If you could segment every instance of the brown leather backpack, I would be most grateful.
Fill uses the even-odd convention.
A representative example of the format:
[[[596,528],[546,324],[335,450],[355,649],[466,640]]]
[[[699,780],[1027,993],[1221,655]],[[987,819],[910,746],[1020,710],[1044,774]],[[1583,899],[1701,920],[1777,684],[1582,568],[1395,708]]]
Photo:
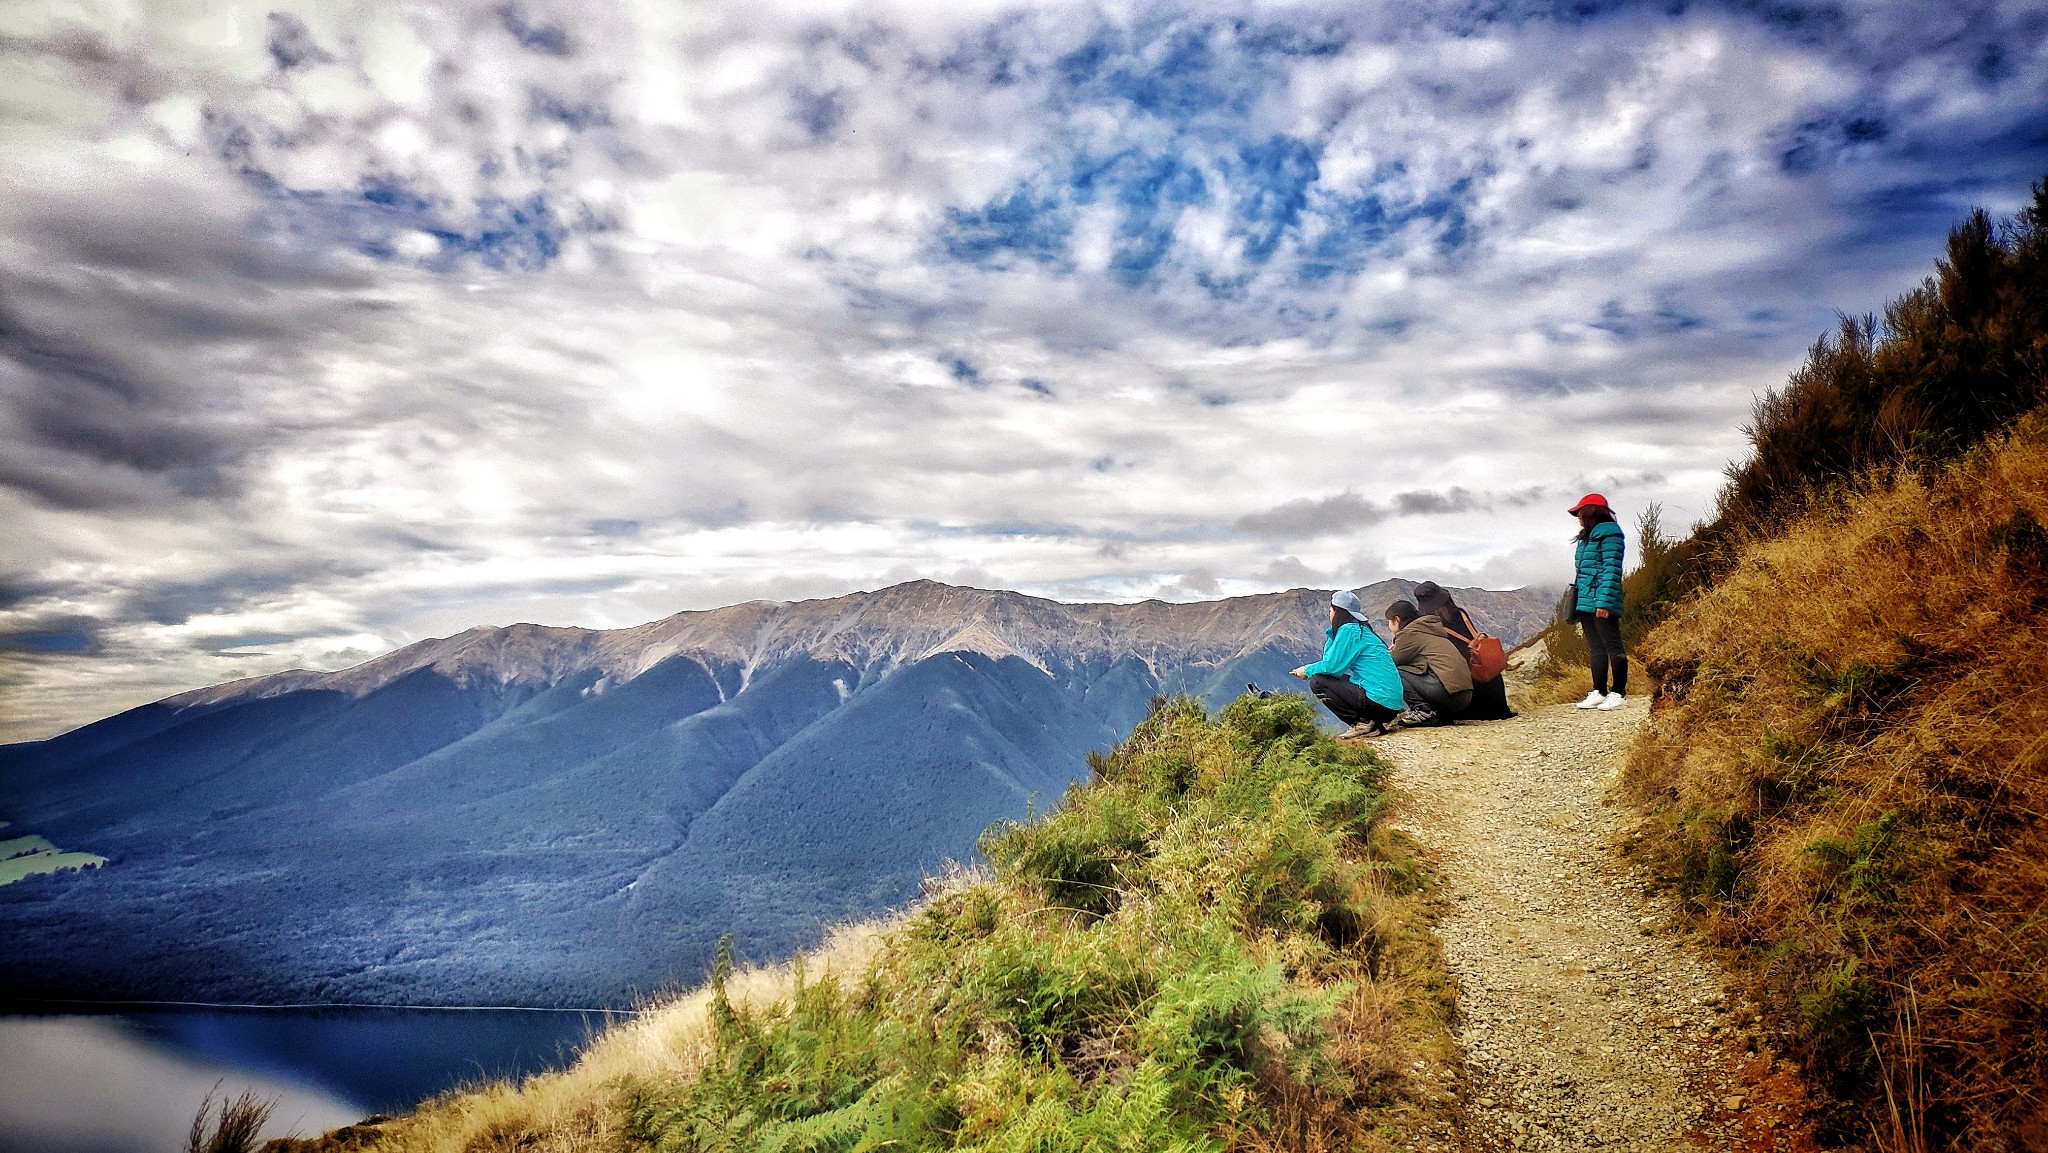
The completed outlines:
[[[1468,637],[1446,627],[1448,634],[1466,644],[1468,664],[1474,683],[1491,681],[1503,674],[1507,666],[1507,657],[1503,646],[1498,638],[1477,630],[1475,622],[1475,635]],[[1466,614],[1467,623],[1471,623],[1470,615]]]

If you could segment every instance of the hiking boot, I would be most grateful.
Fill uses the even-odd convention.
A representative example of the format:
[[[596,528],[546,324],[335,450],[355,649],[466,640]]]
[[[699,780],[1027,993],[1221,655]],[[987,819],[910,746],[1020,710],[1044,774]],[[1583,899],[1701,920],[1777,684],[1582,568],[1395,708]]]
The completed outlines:
[[[1593,690],[1583,699],[1574,706],[1579,709],[1592,709],[1600,707],[1606,699],[1607,695],[1598,690]]]
[[[1400,714],[1396,719],[1399,724],[1409,728],[1429,726],[1437,722],[1437,714],[1432,710],[1425,708],[1410,708]]]
[[[1602,711],[1613,711],[1622,708],[1626,700],[1621,692],[1610,692],[1594,707]]]
[[[1339,739],[1370,739],[1383,735],[1385,730],[1381,725],[1375,722],[1359,722],[1352,725],[1339,735]]]

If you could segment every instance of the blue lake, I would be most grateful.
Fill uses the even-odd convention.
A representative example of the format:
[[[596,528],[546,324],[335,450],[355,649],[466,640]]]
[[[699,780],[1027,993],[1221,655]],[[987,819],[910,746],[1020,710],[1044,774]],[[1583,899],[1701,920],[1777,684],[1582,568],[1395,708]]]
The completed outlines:
[[[0,1015],[0,1151],[31,1148],[72,1153],[123,1153],[176,1148],[205,1093],[217,1084],[231,1096],[246,1087],[281,1102],[271,1136],[292,1130],[308,1135],[373,1113],[401,1111],[443,1090],[492,1078],[514,1078],[568,1065],[586,1041],[621,1016],[601,1013],[517,1010],[165,1008],[115,1012]]]
[[[340,1009],[336,1010],[176,1010],[124,1015],[125,1023],[140,1035],[175,1052],[317,1086],[369,1111],[392,1113],[446,1089],[480,1080],[519,1076],[567,1065],[591,1034],[606,1027],[608,1015],[549,1011]]]

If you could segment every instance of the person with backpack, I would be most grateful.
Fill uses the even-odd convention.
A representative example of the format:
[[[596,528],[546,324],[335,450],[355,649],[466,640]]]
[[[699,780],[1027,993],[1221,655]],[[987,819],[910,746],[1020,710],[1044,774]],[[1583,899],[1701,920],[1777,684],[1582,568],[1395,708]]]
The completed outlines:
[[[1423,581],[1414,588],[1414,602],[1422,614],[1433,616],[1442,624],[1450,641],[1471,666],[1473,646],[1482,634],[1468,613],[1456,603],[1449,591],[1432,581]],[[1504,674],[1497,672],[1489,679],[1481,680],[1479,671],[1474,664],[1472,698],[1459,719],[1472,720],[1512,719],[1517,715],[1508,703]]]
[[[1369,738],[1384,735],[1387,723],[1400,714],[1404,706],[1402,681],[1384,643],[1365,621],[1363,606],[1354,592],[1338,591],[1331,598],[1331,622],[1327,629],[1323,656],[1319,661],[1292,670],[1292,675],[1308,682],[1311,692],[1337,719],[1348,726],[1339,738]]]
[[[1395,636],[1389,652],[1402,680],[1406,709],[1398,718],[1405,728],[1449,723],[1461,715],[1474,696],[1468,661],[1451,642],[1437,617],[1421,613],[1415,604],[1399,599],[1388,606],[1385,613]]]
[[[1580,623],[1588,649],[1592,689],[1576,708],[1612,711],[1623,707],[1628,677],[1628,663],[1621,639],[1623,604],[1622,573],[1626,540],[1604,495],[1595,493],[1586,495],[1568,511],[1579,519],[1581,529],[1576,538],[1573,616]]]

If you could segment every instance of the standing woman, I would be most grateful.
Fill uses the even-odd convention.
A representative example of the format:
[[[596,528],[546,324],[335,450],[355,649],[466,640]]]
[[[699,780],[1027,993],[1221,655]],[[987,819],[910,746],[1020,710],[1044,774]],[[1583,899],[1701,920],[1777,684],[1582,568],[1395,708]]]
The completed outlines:
[[[1293,676],[1308,681],[1312,692],[1338,720],[1349,726],[1341,738],[1380,737],[1386,730],[1385,725],[1404,708],[1402,682],[1384,643],[1364,621],[1364,608],[1355,593],[1340,590],[1332,596],[1331,622],[1326,632],[1326,643],[1321,661],[1292,670]]]
[[[1615,710],[1623,707],[1629,668],[1621,637],[1623,606],[1622,575],[1625,539],[1605,498],[1599,494],[1587,494],[1570,511],[1581,522],[1575,552],[1574,614],[1582,628],[1589,654],[1592,690],[1576,707],[1583,709]]]

